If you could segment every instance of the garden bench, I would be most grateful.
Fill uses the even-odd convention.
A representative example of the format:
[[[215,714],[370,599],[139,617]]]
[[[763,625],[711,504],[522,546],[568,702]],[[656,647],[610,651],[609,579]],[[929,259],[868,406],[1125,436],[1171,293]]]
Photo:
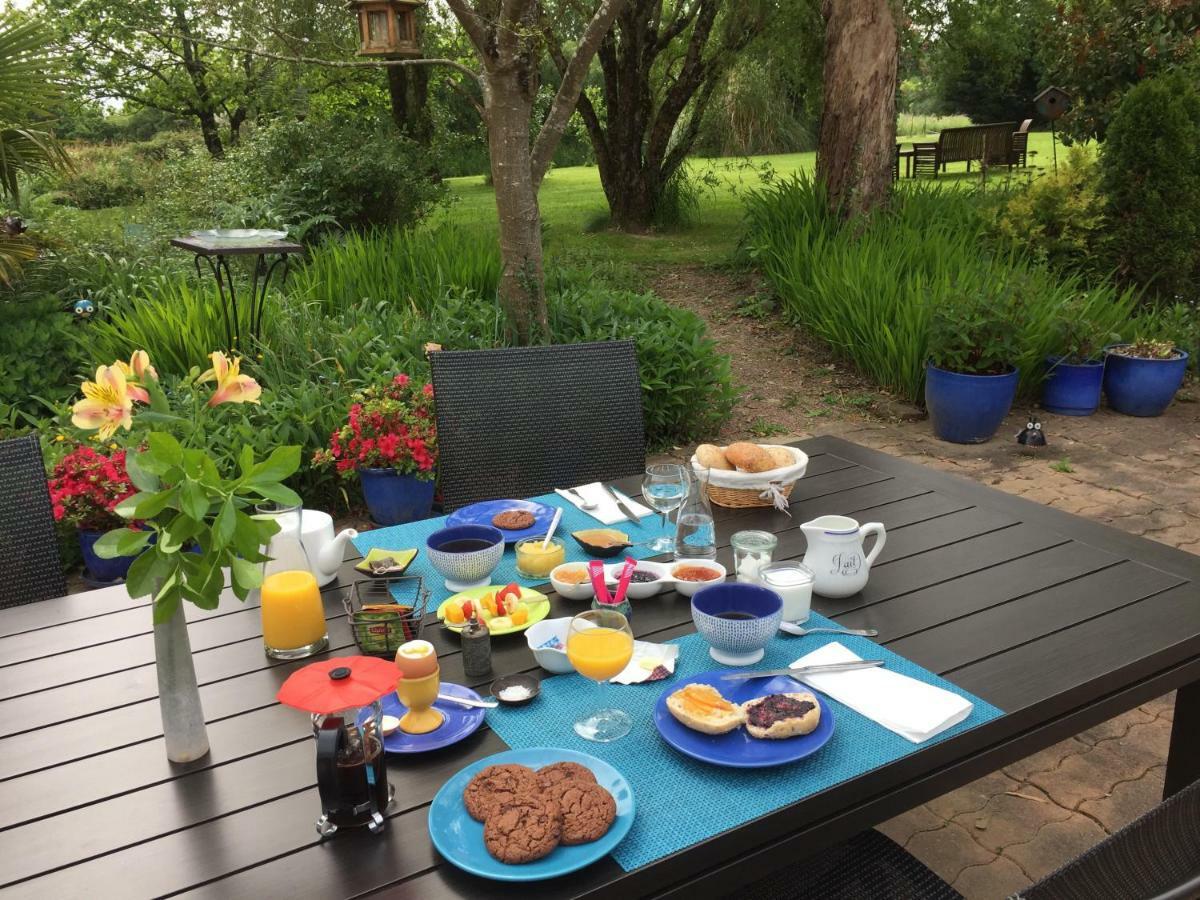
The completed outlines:
[[[947,164],[953,162],[966,162],[968,173],[974,161],[987,166],[1006,165],[1011,169],[1017,162],[1018,154],[1015,148],[1018,132],[1014,122],[1003,122],[942,130],[936,142],[913,142],[911,153],[911,169],[913,177],[937,177],[938,173],[946,171]],[[1021,132],[1020,165],[1024,164],[1027,133]],[[1020,127],[1028,130],[1028,121]],[[898,162],[893,171],[898,175]]]

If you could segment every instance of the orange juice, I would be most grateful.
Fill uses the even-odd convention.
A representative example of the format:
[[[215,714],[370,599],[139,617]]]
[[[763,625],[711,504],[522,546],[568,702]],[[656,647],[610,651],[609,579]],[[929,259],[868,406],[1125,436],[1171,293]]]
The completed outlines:
[[[327,632],[323,606],[315,577],[307,571],[286,571],[273,574],[264,579],[261,591],[261,607],[264,645],[269,656],[290,659],[311,655],[327,646]]]
[[[633,651],[633,639],[627,632],[607,627],[595,627],[572,633],[568,638],[567,647],[568,659],[579,673],[595,681],[604,681],[620,673],[630,661]]]

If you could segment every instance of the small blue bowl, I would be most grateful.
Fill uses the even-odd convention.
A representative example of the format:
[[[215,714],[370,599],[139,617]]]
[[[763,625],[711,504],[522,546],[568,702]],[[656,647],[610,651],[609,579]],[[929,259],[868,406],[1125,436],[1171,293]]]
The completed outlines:
[[[501,561],[505,547],[505,539],[503,533],[495,527],[480,525],[460,525],[441,529],[428,536],[426,543],[427,556],[434,569],[445,578],[445,587],[455,593],[473,588],[487,585],[492,574]],[[486,541],[488,546],[467,550],[445,549],[457,541]]]
[[[761,586],[744,583],[728,582],[702,588],[692,598],[691,608],[693,621],[698,632],[710,645],[710,656],[724,665],[741,666],[754,664],[763,658],[765,647],[776,634],[783,616],[783,602],[776,592]],[[743,614],[735,618],[724,618],[733,613]]]

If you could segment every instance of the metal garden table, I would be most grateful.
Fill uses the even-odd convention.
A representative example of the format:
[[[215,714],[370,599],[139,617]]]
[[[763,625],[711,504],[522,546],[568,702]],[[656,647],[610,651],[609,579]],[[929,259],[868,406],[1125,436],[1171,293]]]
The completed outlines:
[[[216,282],[221,303],[229,349],[245,350],[237,299],[236,286],[230,265],[230,258],[242,256],[255,256],[248,301],[250,337],[257,338],[260,333],[266,297],[273,274],[279,269],[281,286],[287,275],[289,255],[304,254],[303,244],[279,240],[271,240],[254,243],[229,243],[191,236],[171,239],[171,245],[192,252],[198,278],[202,276],[201,259],[207,264]]]
[[[505,748],[486,728],[452,749],[388,763],[397,798],[385,834],[345,833],[322,845],[312,825],[319,810],[311,733],[303,716],[274,702],[277,688],[300,663],[276,663],[262,654],[259,612],[231,599],[210,613],[187,607],[212,749],[209,757],[184,767],[167,763],[160,738],[149,609],[117,587],[0,611],[0,882],[12,896],[86,896],[339,897],[378,891],[391,898],[564,897],[712,896],[828,845],[1166,692],[1178,689],[1166,784],[1169,793],[1200,776],[1200,558],[830,437],[801,442],[812,463],[791,497],[791,517],[770,509],[717,511],[722,562],[729,563],[728,536],[745,527],[778,532],[780,556],[799,556],[804,546],[797,524],[825,512],[885,522],[890,539],[865,591],[844,601],[817,601],[816,608],[847,626],[877,628],[887,646],[1005,710],[1006,715],[627,874],[609,857],[567,878],[525,886],[483,882],[444,863],[429,844],[426,807],[441,784],[464,764]],[[688,602],[670,591],[639,605],[632,623],[638,636],[660,641],[692,631]],[[354,573],[348,568],[325,593],[332,656],[355,652],[339,598]],[[456,638],[430,627],[446,680],[479,685],[490,681],[463,676]],[[495,641],[496,672],[536,669],[524,641]],[[554,599],[554,615],[570,614],[580,606]]]

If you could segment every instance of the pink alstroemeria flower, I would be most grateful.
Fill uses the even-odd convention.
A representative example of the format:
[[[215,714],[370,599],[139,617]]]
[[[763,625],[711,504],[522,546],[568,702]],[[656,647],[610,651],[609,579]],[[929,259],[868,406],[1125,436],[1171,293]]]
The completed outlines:
[[[262,387],[250,376],[240,374],[240,358],[235,357],[231,359],[220,351],[211,352],[212,367],[199,377],[198,384],[215,379],[217,386],[207,405],[213,407],[227,402],[238,403],[259,403]]]

